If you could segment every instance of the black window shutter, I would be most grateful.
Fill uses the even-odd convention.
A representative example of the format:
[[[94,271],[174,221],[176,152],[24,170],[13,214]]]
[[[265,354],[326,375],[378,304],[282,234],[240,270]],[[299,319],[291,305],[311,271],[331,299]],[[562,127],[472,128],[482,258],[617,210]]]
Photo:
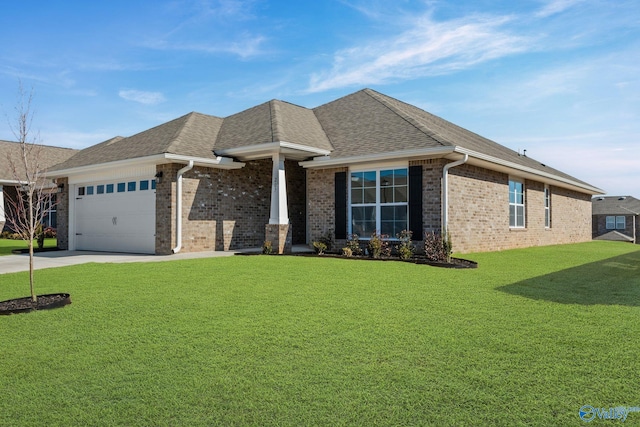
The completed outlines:
[[[412,240],[422,240],[423,226],[422,212],[423,210],[422,171],[422,166],[409,166],[409,229],[412,233]]]
[[[346,172],[336,172],[335,175],[335,239],[347,239],[347,181]]]

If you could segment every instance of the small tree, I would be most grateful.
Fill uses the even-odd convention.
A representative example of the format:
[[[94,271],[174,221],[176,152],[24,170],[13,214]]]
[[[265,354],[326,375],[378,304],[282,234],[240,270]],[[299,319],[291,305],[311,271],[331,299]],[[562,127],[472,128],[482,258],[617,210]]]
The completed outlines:
[[[33,97],[33,89],[27,95],[21,82],[19,82],[18,99],[15,108],[15,121],[7,120],[19,147],[18,155],[9,155],[8,163],[13,176],[18,185],[16,198],[7,200],[7,223],[24,241],[28,242],[29,254],[29,277],[31,297],[33,303],[37,302],[37,298],[34,288],[34,243],[46,213],[45,204],[51,205],[51,186],[47,184],[46,176],[41,164],[42,160],[42,147],[38,142],[38,134],[32,137],[31,132],[33,113],[31,109]]]

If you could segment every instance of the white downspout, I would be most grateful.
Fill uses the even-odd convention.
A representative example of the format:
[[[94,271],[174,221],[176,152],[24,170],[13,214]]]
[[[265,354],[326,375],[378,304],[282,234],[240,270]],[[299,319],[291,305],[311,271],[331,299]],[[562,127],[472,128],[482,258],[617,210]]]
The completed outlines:
[[[443,237],[448,230],[448,169],[464,164],[468,161],[468,154],[464,154],[463,159],[446,164],[443,169],[442,188],[442,231],[441,229]]]
[[[182,188],[183,174],[192,169],[194,165],[193,160],[190,160],[188,165],[181,169],[177,172],[176,191],[176,242],[177,246],[171,250],[174,254],[180,252],[182,245]]]

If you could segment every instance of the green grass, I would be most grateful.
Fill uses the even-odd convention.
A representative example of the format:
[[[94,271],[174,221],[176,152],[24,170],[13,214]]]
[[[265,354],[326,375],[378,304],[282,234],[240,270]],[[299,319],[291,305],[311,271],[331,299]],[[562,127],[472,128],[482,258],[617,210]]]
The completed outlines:
[[[12,254],[12,250],[17,249],[28,249],[28,244],[26,241],[20,240],[0,239],[0,256]],[[50,239],[45,239],[44,248],[55,248],[57,245],[57,239],[52,238]],[[37,247],[37,243],[34,241],[34,247]]]
[[[91,264],[36,272],[37,293],[70,292],[74,303],[65,308],[0,318],[1,353],[0,374],[0,425],[186,426],[421,425],[532,425],[557,426],[585,424],[578,418],[579,407],[640,406],[638,387],[640,332],[640,251],[637,246],[612,242],[591,243],[467,255],[481,266],[475,270],[452,270],[402,263],[292,257],[237,257],[139,264]],[[27,273],[0,276],[0,300],[28,294]],[[625,425],[640,425],[640,413],[630,413]]]

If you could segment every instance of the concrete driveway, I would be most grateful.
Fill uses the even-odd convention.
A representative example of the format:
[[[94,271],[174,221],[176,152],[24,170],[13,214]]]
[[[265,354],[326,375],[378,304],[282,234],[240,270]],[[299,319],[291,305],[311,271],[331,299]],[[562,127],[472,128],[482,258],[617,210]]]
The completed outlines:
[[[133,254],[99,252],[81,251],[52,251],[35,254],[34,259],[34,265],[35,269],[41,269],[81,264],[94,262],[99,263],[119,263],[142,262],[151,262],[172,261],[186,259],[218,257],[223,256],[232,256],[237,252],[224,252],[220,251],[187,253],[180,253],[172,255],[155,255]],[[0,274],[19,272],[29,270],[29,258],[28,254],[23,254],[19,255],[14,255],[0,256]]]

